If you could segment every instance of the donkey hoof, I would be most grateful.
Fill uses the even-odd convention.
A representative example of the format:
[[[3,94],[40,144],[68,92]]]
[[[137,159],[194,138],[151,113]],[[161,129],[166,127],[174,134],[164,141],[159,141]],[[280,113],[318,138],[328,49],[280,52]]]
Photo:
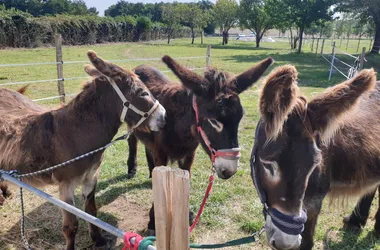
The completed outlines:
[[[361,225],[359,221],[355,221],[357,220],[351,218],[351,216],[345,216],[343,220],[344,225],[343,227],[345,230],[356,231],[356,232],[361,230]]]
[[[156,236],[155,231],[154,229],[148,229],[147,234],[147,236]]]
[[[194,221],[194,214],[191,210],[189,213],[189,224],[192,225]]]
[[[135,177],[136,173],[136,171],[132,171],[134,172],[128,172],[127,178],[129,179],[133,179]]]
[[[108,240],[107,239],[103,237],[99,237],[95,242],[92,249],[97,250],[106,250],[111,249],[111,247]]]

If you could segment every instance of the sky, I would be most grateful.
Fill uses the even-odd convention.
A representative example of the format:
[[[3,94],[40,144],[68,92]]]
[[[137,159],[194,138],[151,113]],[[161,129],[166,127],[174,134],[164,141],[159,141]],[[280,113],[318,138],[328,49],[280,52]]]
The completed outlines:
[[[86,3],[88,8],[89,7],[96,7],[99,12],[99,15],[103,16],[104,15],[104,11],[110,6],[117,3],[120,0],[84,0]],[[165,2],[175,2],[172,0],[161,0],[157,1],[153,0],[125,0],[125,1],[134,3],[141,2],[146,3]],[[198,2],[195,0],[175,0],[178,2]],[[215,2],[215,0],[212,0],[212,2]]]

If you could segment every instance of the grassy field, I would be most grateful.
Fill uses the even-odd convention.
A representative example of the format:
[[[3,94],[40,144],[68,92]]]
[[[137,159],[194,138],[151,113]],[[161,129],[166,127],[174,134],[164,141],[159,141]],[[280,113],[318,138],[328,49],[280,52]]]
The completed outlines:
[[[261,212],[262,208],[250,177],[249,159],[254,140],[254,129],[259,118],[258,109],[258,95],[260,83],[241,95],[242,102],[246,112],[239,129],[240,146],[242,150],[240,169],[234,177],[226,181],[217,179],[210,199],[200,222],[191,237],[191,242],[202,243],[212,243],[221,242],[250,234],[260,229],[264,222]],[[148,177],[148,169],[141,144],[138,157],[139,171],[134,179],[126,179],[128,149],[126,141],[106,150],[96,197],[100,209],[99,218],[126,231],[134,230],[144,234],[152,198],[151,181]],[[285,64],[294,64],[299,72],[299,83],[304,94],[309,98],[327,87],[344,80],[338,73],[334,74],[332,80],[327,82],[329,66],[323,58],[310,51],[310,44],[306,44],[303,53],[297,54],[290,50],[287,42],[261,43],[262,48],[254,48],[253,44],[233,41],[227,46],[221,46],[219,38],[206,38],[206,44],[212,44],[211,64],[218,68],[238,74],[262,59],[272,55],[276,62],[272,68]],[[329,206],[326,201],[320,217],[315,236],[316,244],[315,249],[380,249],[380,242],[372,231],[376,206],[373,206],[370,219],[365,229],[360,233],[345,232],[342,228],[343,216],[349,214],[355,203],[355,199],[342,206],[341,204]],[[189,39],[179,39],[168,45],[163,42],[133,44],[129,43],[71,47],[63,47],[63,61],[85,61],[87,49],[93,49],[101,56],[108,59],[161,58],[165,53],[174,57],[201,56],[206,54],[206,45],[189,45]],[[61,234],[61,214],[57,208],[29,194],[25,195],[27,235],[33,249],[64,249],[64,240]],[[22,249],[19,228],[20,220],[18,199],[16,194],[5,206],[0,208],[0,249]],[[56,70],[54,66],[0,67],[0,83],[56,78]],[[206,154],[199,148],[193,168],[191,186],[191,209],[197,211],[206,187],[211,164]],[[0,51],[0,64],[46,62],[55,60],[55,48],[39,48],[37,49],[13,49]],[[33,99],[57,95],[56,82],[31,85],[26,94]],[[89,249],[91,242],[85,223],[81,220],[77,240],[78,249]],[[82,62],[78,64],[64,64],[64,77],[85,77]],[[137,61],[117,63],[123,67],[131,69],[142,63],[148,63],[163,70],[168,69],[158,60],[146,62]],[[81,81],[65,81],[65,93],[75,93],[81,90]],[[205,59],[183,59],[179,61],[191,68],[205,67]],[[258,243],[227,249],[267,249],[263,236]],[[368,56],[366,67],[373,67],[380,72],[380,57]],[[59,106],[57,100],[40,103],[52,107]],[[351,41],[351,53],[356,51],[356,41]],[[44,190],[56,195],[56,188],[50,187]],[[121,241],[115,241],[115,249],[121,249]],[[82,202],[78,194],[77,206],[82,207]],[[127,128],[121,127],[120,133]],[[166,74],[174,79],[171,73]]]

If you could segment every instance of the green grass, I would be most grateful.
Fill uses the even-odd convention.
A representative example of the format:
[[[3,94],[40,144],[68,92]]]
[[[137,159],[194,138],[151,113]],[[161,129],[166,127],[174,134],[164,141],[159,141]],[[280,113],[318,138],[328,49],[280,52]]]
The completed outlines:
[[[199,224],[191,237],[192,242],[201,243],[209,243],[220,242],[249,234],[260,229],[263,224],[262,207],[258,198],[250,177],[249,159],[254,140],[254,131],[259,118],[258,107],[259,84],[240,95],[246,113],[239,127],[240,146],[242,150],[240,169],[234,177],[226,181],[217,179],[210,199]],[[142,233],[147,223],[147,216],[151,202],[151,181],[148,177],[148,169],[143,149],[141,144],[138,156],[139,169],[136,177],[130,180],[126,178],[128,149],[127,142],[122,142],[106,150],[96,197],[100,207],[100,218],[125,230],[135,230]],[[326,88],[344,80],[342,76],[334,74],[332,80],[327,81],[329,66],[323,58],[310,51],[310,47],[306,43],[302,55],[290,50],[287,42],[261,43],[262,48],[254,48],[253,43],[237,42],[232,40],[228,46],[221,46],[219,38],[207,38],[205,44],[212,44],[211,63],[218,68],[238,74],[268,56],[272,56],[276,62],[272,68],[284,64],[294,64],[299,72],[299,83],[304,94],[309,98]],[[177,57],[206,55],[206,45],[189,45],[189,39],[179,39],[168,45],[164,42],[111,44],[88,46],[63,47],[63,61],[87,61],[86,55],[87,49],[93,49],[101,56],[108,59],[147,58],[159,58],[166,54]],[[374,210],[365,229],[359,235],[341,230],[343,216],[349,214],[354,204],[352,200],[344,208],[340,206],[324,207],[320,217],[315,236],[316,249],[380,249],[380,243],[372,232],[374,221]],[[60,214],[58,209],[28,194],[26,202],[28,236],[35,249],[62,249],[64,244],[60,231]],[[18,199],[14,199],[0,210],[0,249],[20,249]],[[202,149],[198,149],[195,163],[192,168],[192,172],[190,205],[193,211],[197,211],[207,185],[211,165],[208,157]],[[0,84],[7,82],[57,78],[55,66],[44,66],[32,67],[0,68]],[[55,48],[39,48],[37,49],[0,50],[0,64],[55,61]],[[56,82],[32,85],[26,94],[33,99],[57,95]],[[64,77],[85,76],[82,64],[64,64]],[[85,223],[81,222],[77,245],[82,248],[90,244],[90,239],[87,235]],[[164,70],[168,69],[159,61],[140,62],[135,61],[118,64],[131,69],[142,63],[148,63]],[[66,94],[80,91],[81,81],[65,81]],[[206,59],[185,59],[180,62],[190,67],[204,67]],[[266,249],[264,236],[259,243],[233,248],[234,249]],[[379,56],[368,56],[369,62],[365,65],[380,70]],[[43,105],[58,106],[57,101],[47,101]],[[52,193],[56,194],[56,189],[47,189]],[[120,241],[115,248],[120,250]],[[79,198],[77,206],[82,206]],[[167,73],[169,77],[174,78],[171,73]],[[127,128],[122,127],[120,133]]]

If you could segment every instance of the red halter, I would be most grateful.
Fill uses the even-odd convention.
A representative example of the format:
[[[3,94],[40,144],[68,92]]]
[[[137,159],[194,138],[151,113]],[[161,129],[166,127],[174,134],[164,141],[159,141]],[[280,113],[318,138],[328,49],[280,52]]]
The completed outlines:
[[[228,157],[239,158],[240,156],[240,151],[233,150],[229,151],[228,150],[218,151],[211,147],[211,144],[207,136],[204,131],[200,125],[199,120],[199,113],[196,100],[196,96],[194,94],[193,96],[193,108],[195,112],[196,117],[197,129],[198,132],[201,136],[204,142],[208,148],[211,154],[211,160],[213,165],[214,165],[216,157],[225,156],[223,157]]]

